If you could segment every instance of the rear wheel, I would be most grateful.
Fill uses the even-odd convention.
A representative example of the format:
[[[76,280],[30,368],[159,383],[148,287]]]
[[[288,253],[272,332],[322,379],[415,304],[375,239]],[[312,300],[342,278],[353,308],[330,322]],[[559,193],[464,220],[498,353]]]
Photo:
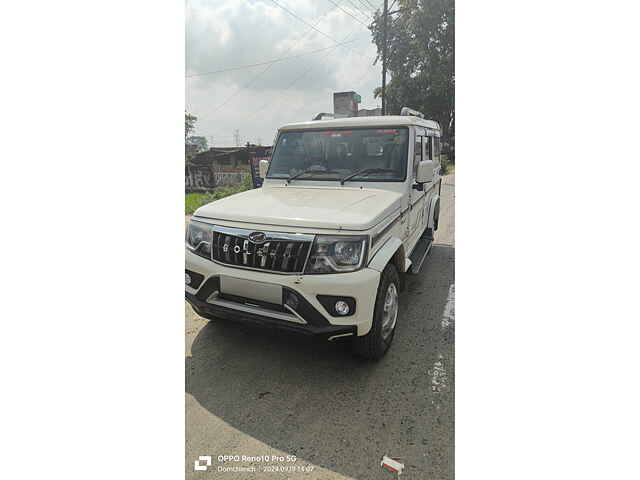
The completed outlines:
[[[397,322],[399,303],[399,295],[400,285],[398,273],[394,265],[388,264],[383,271],[381,277],[377,293],[372,326],[369,332],[365,335],[354,339],[354,351],[359,355],[368,359],[378,359],[385,355],[391,344],[394,336]]]
[[[438,230],[439,220],[439,209],[440,211],[439,199],[436,203],[435,209],[434,212],[434,225],[433,230],[436,231]]]

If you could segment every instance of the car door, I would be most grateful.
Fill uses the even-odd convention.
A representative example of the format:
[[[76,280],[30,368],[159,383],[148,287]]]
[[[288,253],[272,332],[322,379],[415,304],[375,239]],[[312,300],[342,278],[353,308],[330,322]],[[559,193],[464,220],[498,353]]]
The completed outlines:
[[[413,166],[411,174],[412,178],[410,194],[409,219],[410,224],[409,231],[409,237],[413,237],[421,227],[423,228],[425,222],[424,218],[425,210],[425,190],[418,190],[416,181],[417,169],[419,162],[427,159],[425,155],[425,147],[428,140],[425,129],[416,127],[414,150]],[[428,188],[429,185],[424,186]]]
[[[434,215],[433,208],[433,200],[439,196],[440,186],[440,179],[439,138],[435,136],[437,132],[428,131],[425,140],[425,160],[433,160],[433,180],[430,184],[425,184],[425,197],[423,222],[422,229],[426,228],[429,222],[429,219]]]
[[[439,197],[441,188],[441,169],[440,152],[441,148],[440,141],[440,137],[437,136],[437,132],[434,132],[434,136],[432,138],[432,146],[434,166],[434,180],[435,192]]]

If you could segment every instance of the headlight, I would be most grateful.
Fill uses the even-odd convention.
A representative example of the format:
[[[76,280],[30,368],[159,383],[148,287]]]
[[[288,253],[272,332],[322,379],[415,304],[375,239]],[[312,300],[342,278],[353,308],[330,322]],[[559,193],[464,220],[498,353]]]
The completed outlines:
[[[193,221],[191,221],[188,226],[186,238],[186,247],[195,254],[206,258],[211,259],[212,230],[209,225]]]
[[[360,269],[364,263],[367,254],[368,240],[368,236],[337,236],[317,235],[314,241],[305,272],[306,273],[329,273],[350,272]]]

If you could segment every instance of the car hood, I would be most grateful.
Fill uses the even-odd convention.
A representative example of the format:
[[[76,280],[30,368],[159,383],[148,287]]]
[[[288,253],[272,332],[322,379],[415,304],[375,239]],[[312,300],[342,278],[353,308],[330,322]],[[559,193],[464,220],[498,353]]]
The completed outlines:
[[[361,231],[370,229],[391,213],[400,208],[401,197],[399,193],[385,190],[342,187],[338,188],[279,186],[264,186],[227,197],[203,206],[196,210],[194,217],[260,224],[297,227],[314,227],[320,229],[339,229]]]

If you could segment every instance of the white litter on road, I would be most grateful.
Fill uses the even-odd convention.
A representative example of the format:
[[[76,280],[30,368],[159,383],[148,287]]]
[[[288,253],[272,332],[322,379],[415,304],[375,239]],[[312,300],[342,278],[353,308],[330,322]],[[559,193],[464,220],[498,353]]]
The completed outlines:
[[[445,329],[452,325],[455,320],[455,284],[451,284],[450,286],[446,304],[443,313],[441,324],[442,328]]]
[[[443,363],[443,357],[440,353],[438,356],[438,360],[434,363],[430,373],[431,373],[432,392],[439,393],[448,387],[448,382],[446,370]]]
[[[400,475],[405,466],[396,459],[384,455],[381,462],[381,467],[384,467],[392,471],[396,472]]]

